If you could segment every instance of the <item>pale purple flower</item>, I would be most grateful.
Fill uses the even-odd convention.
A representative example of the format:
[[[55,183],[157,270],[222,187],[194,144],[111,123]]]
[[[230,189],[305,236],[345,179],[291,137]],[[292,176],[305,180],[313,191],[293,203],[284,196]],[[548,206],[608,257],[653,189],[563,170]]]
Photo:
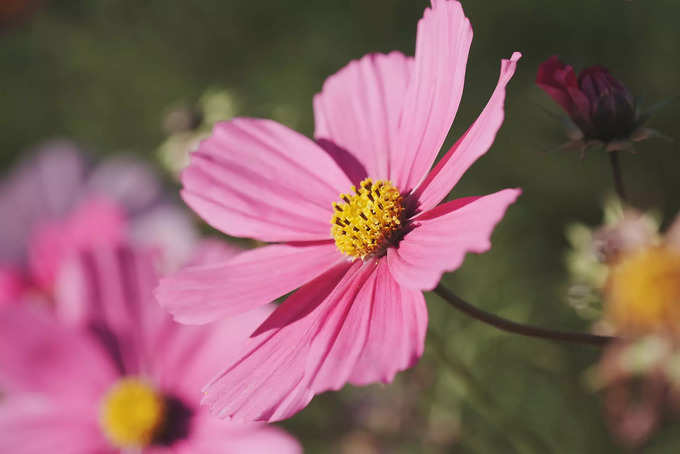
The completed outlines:
[[[176,269],[189,258],[198,238],[190,219],[181,208],[174,205],[163,196],[161,184],[148,166],[132,158],[116,157],[95,166],[88,165],[83,155],[75,145],[66,141],[54,141],[43,144],[34,150],[0,183],[0,215],[3,220],[0,224],[0,303],[28,299],[52,300],[54,289],[61,265],[70,255],[81,249],[115,244],[130,237],[139,244],[154,246],[158,250],[167,269]]]

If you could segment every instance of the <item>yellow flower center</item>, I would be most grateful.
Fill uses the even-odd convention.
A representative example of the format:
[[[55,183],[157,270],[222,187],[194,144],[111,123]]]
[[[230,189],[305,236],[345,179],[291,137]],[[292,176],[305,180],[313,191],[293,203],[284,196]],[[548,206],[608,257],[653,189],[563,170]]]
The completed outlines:
[[[102,429],[112,443],[118,448],[140,448],[149,445],[152,441],[164,422],[165,410],[165,403],[163,397],[151,386],[146,382],[137,378],[124,378],[116,383],[109,391],[104,398],[101,405],[100,422]]]
[[[353,194],[341,194],[339,198],[344,202],[333,203],[334,214],[331,220],[331,233],[340,252],[355,258],[362,258],[381,252],[393,238],[394,233],[402,224],[402,217],[404,210],[402,197],[397,188],[392,185],[389,181],[379,180],[375,182],[368,178],[361,182],[359,188],[351,187]]]
[[[672,331],[680,331],[680,254],[663,247],[651,247],[627,255],[611,269],[606,289],[607,294],[608,312],[612,320],[619,329],[639,334],[668,328]]]

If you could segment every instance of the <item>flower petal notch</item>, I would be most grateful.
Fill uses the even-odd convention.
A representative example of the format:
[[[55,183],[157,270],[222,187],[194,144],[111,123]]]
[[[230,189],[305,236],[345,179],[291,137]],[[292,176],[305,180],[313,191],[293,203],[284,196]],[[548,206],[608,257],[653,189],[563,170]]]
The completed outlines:
[[[205,387],[204,403],[218,416],[238,420],[277,421],[291,416],[306,406],[316,394],[352,383],[360,385],[391,381],[396,373],[414,365],[423,353],[428,316],[422,291],[431,290],[444,272],[457,270],[467,253],[482,253],[490,248],[492,231],[521,192],[511,188],[486,196],[461,199],[438,205],[472,164],[489,150],[504,118],[505,89],[515,70],[520,53],[502,61],[499,82],[481,115],[428,174],[452,124],[461,98],[472,30],[459,2],[448,0],[434,0],[418,24],[415,57],[407,57],[400,53],[372,54],[350,63],[328,79],[314,99],[315,142],[267,120],[239,119],[217,125],[211,137],[200,144],[182,178],[184,199],[205,221],[227,234],[278,243],[246,252],[219,265],[188,268],[162,281],[155,293],[159,302],[181,322],[205,323],[244,312],[294,291],[253,333],[241,354]]]

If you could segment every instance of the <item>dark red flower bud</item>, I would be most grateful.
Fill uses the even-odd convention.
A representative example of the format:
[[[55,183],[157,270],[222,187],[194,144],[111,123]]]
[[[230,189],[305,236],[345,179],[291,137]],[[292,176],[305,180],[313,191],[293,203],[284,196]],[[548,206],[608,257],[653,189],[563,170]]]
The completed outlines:
[[[590,121],[591,131],[583,131],[586,136],[606,141],[627,137],[635,130],[637,120],[635,100],[623,84],[612,76],[607,69],[599,66],[584,69],[579,76],[579,86],[590,102],[591,116]]]
[[[592,139],[604,142],[620,139],[627,139],[636,128],[638,119],[635,100],[623,84],[612,76],[606,68],[599,66],[594,66],[583,70],[577,78],[572,67],[561,62],[557,56],[553,56],[539,67],[536,83],[560,105],[582,132],[585,139]]]
[[[0,32],[4,31],[5,29],[18,24],[29,17],[37,8],[41,2],[40,0],[0,0]]]

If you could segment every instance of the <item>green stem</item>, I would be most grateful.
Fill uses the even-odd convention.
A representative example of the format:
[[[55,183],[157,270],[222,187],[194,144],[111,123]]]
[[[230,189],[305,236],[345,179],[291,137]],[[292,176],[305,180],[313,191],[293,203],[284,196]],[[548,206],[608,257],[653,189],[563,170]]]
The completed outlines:
[[[611,151],[608,152],[610,159],[614,181],[616,191],[621,201],[626,202],[627,200],[626,193],[623,182],[620,160],[619,151]]]
[[[607,336],[603,336],[585,333],[580,333],[559,331],[532,326],[511,321],[482,310],[475,307],[462,299],[446,288],[440,283],[433,291],[452,306],[462,312],[475,319],[504,331],[529,337],[533,337],[556,341],[572,342],[600,346],[607,344],[617,338]]]

